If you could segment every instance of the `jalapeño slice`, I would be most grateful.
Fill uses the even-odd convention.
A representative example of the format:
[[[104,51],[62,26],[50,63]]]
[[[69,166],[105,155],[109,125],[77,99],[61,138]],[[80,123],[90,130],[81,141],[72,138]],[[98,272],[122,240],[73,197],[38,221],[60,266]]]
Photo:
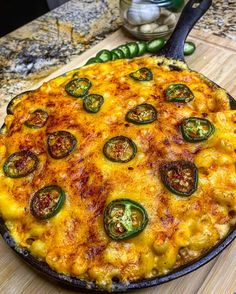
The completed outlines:
[[[137,43],[139,51],[138,52],[138,56],[141,56],[145,54],[147,50],[147,46],[145,41],[141,41],[137,42]]]
[[[146,226],[148,222],[148,216],[146,211],[142,205],[136,202],[129,199],[120,199],[110,202],[109,205],[105,208],[104,217],[104,227],[107,234],[110,238],[117,241],[121,240],[125,240],[133,237],[137,235],[143,231]]]
[[[52,158],[57,159],[61,159],[67,156],[73,152],[76,147],[77,143],[77,141],[74,135],[73,136],[70,132],[64,131],[56,131],[58,132],[50,133],[47,140],[48,148],[49,153]]]
[[[122,50],[121,50],[117,48],[114,49],[110,51],[113,52],[120,58],[118,59],[121,59],[125,58],[125,56]]]
[[[106,62],[112,60],[112,55],[110,51],[105,49],[97,53],[96,58],[98,58],[102,60],[102,62]]]
[[[31,92],[34,92],[32,91],[26,91],[22,93],[21,93],[10,100],[10,101],[7,106],[7,114],[13,115],[15,106],[19,103],[20,103],[23,97]]]
[[[171,84],[166,90],[165,92],[166,98],[168,102],[177,102],[186,103],[191,101],[194,99],[194,95],[190,89],[186,85],[182,84]]]
[[[124,163],[128,162],[134,158],[137,152],[137,148],[134,142],[130,139],[124,136],[119,136],[111,138],[109,141],[107,141],[103,148],[103,152],[107,159],[111,160],[109,161]]]
[[[7,132],[7,127],[5,123],[4,122],[0,129],[0,135],[5,135]]]
[[[189,196],[193,194],[197,189],[198,181],[198,172],[197,168],[194,163],[193,163],[189,161],[179,160],[180,161],[175,161],[166,163],[161,166],[160,171],[162,181],[165,186],[173,193],[180,196]]]
[[[187,56],[193,54],[196,49],[196,47],[194,43],[192,42],[185,42],[184,47],[184,55]]]
[[[157,118],[157,112],[155,108],[152,105],[148,104],[141,104],[137,106],[128,111],[125,118],[126,118],[127,121],[136,124],[146,124],[154,122]]]
[[[70,81],[70,82],[66,84],[65,89],[68,94],[74,97],[79,98],[85,96],[90,88],[92,84],[91,83],[87,78],[76,78]]]
[[[65,200],[65,193],[62,188],[56,185],[50,185],[52,186],[47,186],[37,191],[32,198],[30,205],[31,214],[36,218],[42,220],[48,219],[56,215],[60,210]]]
[[[214,133],[215,129],[214,125],[208,120],[203,118],[191,117],[184,120],[181,125],[181,130],[183,138],[187,141],[192,143],[206,140]]]
[[[130,42],[128,43],[125,44],[125,47],[126,45],[129,50],[130,54],[130,58],[134,58],[134,57],[138,56],[139,50],[139,48],[136,42]]]
[[[28,127],[37,129],[38,128],[42,128],[46,123],[48,119],[48,113],[45,111],[41,109],[38,109],[31,113],[28,119],[24,124]]]
[[[145,68],[142,68],[136,71],[129,74],[129,76],[135,80],[142,81],[149,81],[153,79],[153,75],[151,71],[152,70],[148,70],[150,69],[143,67]]]
[[[100,58],[94,57],[91,58],[87,61],[85,65],[88,65],[96,63],[102,63],[103,62]]]
[[[83,106],[86,111],[92,113],[97,113],[100,109],[103,103],[104,103],[104,99],[103,96],[96,94],[90,94],[85,97],[83,102]]]
[[[14,178],[19,178],[24,177],[28,175],[34,171],[37,168],[39,161],[36,155],[30,151],[26,150],[22,151],[16,152],[9,156],[7,160],[5,162],[3,168],[4,172],[7,177]]]
[[[165,39],[161,38],[157,38],[157,39],[152,40],[147,43],[147,51],[151,53],[157,53],[165,44]]]
[[[112,56],[112,61],[115,60],[119,59],[119,55],[118,57],[117,53],[113,52],[111,52]]]
[[[130,58],[131,56],[129,47],[126,45],[120,45],[120,46],[116,48],[119,49],[124,53],[125,58]]]

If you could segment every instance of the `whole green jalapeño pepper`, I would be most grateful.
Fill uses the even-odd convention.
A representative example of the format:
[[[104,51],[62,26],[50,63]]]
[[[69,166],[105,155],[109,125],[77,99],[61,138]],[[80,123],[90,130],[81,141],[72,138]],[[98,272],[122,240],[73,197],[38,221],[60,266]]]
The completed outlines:
[[[189,161],[182,160],[178,160],[180,161],[174,161],[165,163],[161,165],[160,169],[161,179],[163,183],[166,187],[169,190],[173,193],[180,196],[189,196],[193,194],[197,189],[198,183],[198,170],[194,163],[193,163]]]
[[[190,89],[186,85],[182,84],[172,84],[165,90],[165,94],[167,102],[175,102],[186,103],[191,101],[194,99],[194,95]]]
[[[117,241],[121,240],[125,240],[133,237],[137,235],[143,231],[146,226],[148,222],[148,216],[146,211],[142,205],[132,200],[124,198],[125,199],[120,199],[110,202],[106,208],[104,214],[104,227],[107,234],[110,238]]]
[[[191,117],[184,120],[181,125],[181,130],[183,138],[188,142],[195,143],[193,142],[198,142],[206,140],[214,133],[215,129],[214,125],[208,120],[207,119],[194,117]]]

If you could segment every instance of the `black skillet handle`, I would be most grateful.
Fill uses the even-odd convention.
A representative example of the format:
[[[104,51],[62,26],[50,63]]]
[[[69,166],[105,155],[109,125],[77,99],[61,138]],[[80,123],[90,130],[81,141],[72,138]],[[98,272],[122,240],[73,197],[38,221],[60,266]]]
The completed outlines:
[[[212,0],[189,0],[189,1],[184,8],[174,31],[164,47],[158,52],[158,56],[164,55],[166,57],[170,58],[184,61],[184,44],[187,37],[189,33],[195,24],[204,14],[208,10],[212,3]]]

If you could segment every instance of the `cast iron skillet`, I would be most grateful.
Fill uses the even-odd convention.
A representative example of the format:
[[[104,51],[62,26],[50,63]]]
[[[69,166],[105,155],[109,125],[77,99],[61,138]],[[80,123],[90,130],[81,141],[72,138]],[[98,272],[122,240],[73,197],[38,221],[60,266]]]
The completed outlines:
[[[183,48],[185,39],[192,28],[199,18],[205,13],[212,3],[212,0],[190,0],[184,9],[175,30],[163,49],[157,55],[162,55],[173,60],[180,60],[184,62]],[[113,292],[121,292],[134,289],[144,288],[161,284],[172,280],[182,276],[195,270],[202,266],[208,262],[221,252],[233,241],[236,236],[236,226],[233,227],[228,235],[211,249],[199,258],[186,265],[176,269],[166,275],[148,279],[139,280],[126,285],[116,281],[113,282]],[[95,283],[86,281],[76,278],[67,276],[56,272],[49,268],[47,264],[35,258],[26,250],[17,246],[15,242],[11,236],[2,219],[0,219],[0,232],[3,238],[6,242],[24,261],[30,265],[41,274],[45,275],[49,278],[68,288],[81,291],[81,290],[100,291],[104,291],[104,289],[98,287]],[[236,102],[232,96],[228,94],[230,102],[231,109],[236,109]]]

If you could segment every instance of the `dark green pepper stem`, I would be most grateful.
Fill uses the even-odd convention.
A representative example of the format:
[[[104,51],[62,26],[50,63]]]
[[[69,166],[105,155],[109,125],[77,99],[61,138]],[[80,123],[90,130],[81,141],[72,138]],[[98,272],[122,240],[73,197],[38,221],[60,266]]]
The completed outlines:
[[[136,71],[129,74],[129,76],[135,80],[140,81],[149,81],[153,80],[153,75],[150,69],[143,67],[145,68],[142,68]]]
[[[58,132],[50,133],[48,136],[47,142],[48,146],[48,151],[51,157],[55,159],[61,159],[67,156],[72,153],[75,149],[77,144],[77,141],[74,135],[73,136],[70,132],[64,131],[56,131]]]
[[[214,133],[215,129],[214,125],[208,120],[203,118],[191,117],[184,120],[183,121],[181,125],[181,129],[182,135],[185,141],[193,143],[202,141],[206,140]]]
[[[124,136],[116,136],[118,137],[114,137],[107,141],[103,148],[103,152],[106,158],[114,162],[124,163],[128,162],[134,158],[137,152],[137,148],[134,142],[130,139]]]
[[[160,169],[161,179],[163,183],[166,187],[169,190],[173,193],[180,196],[189,196],[193,194],[197,189],[198,183],[198,170],[194,163],[193,163],[189,161],[180,160],[178,161],[168,162],[161,165]]]
[[[128,111],[125,118],[128,122],[140,125],[147,124],[154,122],[157,118],[157,112],[155,108],[150,104],[148,104],[144,103],[146,104],[141,104],[135,107]]]
[[[105,210],[104,215],[104,227],[107,234],[110,238],[116,241],[122,240],[126,240],[130,238],[134,237],[143,231],[146,226],[148,222],[148,216],[146,211],[142,205],[132,200],[124,198],[125,199],[121,199],[115,200],[109,203]]]
[[[70,82],[66,84],[65,89],[68,94],[74,97],[79,98],[83,97],[83,96],[87,95],[87,94],[89,90],[92,85],[90,81],[86,78],[76,78],[70,81]]]
[[[25,150],[23,151],[16,152],[9,156],[8,158],[5,162],[3,168],[5,175],[11,178],[19,178],[24,177],[35,171],[38,166],[39,161],[37,156],[33,153],[31,151]]]
[[[30,210],[32,215],[36,218],[42,220],[48,219],[56,215],[61,209],[65,200],[65,193],[62,188],[56,185],[50,185],[52,186],[47,186],[37,191],[32,198],[30,205]]]
[[[103,96],[96,94],[90,94],[85,97],[83,101],[83,106],[86,111],[90,113],[95,113],[99,112],[99,111],[101,107],[104,102],[104,100]]]
[[[186,103],[191,101],[194,99],[194,95],[190,89],[189,88],[189,87],[183,84],[171,84],[165,91],[166,100],[169,102],[177,102]]]

